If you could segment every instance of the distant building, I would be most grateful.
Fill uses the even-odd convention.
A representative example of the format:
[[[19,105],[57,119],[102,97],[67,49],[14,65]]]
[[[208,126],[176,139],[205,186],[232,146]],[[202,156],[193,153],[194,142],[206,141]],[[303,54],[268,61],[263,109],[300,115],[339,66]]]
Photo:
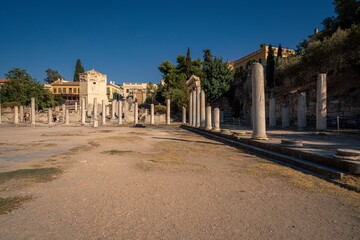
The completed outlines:
[[[268,56],[269,46],[264,45],[266,44],[260,44],[260,49],[241,58],[237,60],[228,63],[230,67],[234,68],[235,69],[242,67],[246,69],[248,63],[252,61],[256,61],[260,63],[265,66],[266,66],[266,60]],[[295,50],[284,48],[282,48],[282,57],[285,58],[296,54]],[[278,52],[278,48],[277,47],[273,47],[274,52],[274,56],[277,57]]]
[[[107,84],[107,96],[109,101],[110,101],[114,100],[112,99],[119,100],[123,99],[124,93],[123,87],[115,84],[115,82],[111,81]]]
[[[105,100],[106,104],[108,102],[107,89],[107,75],[98,72],[93,69],[86,72],[82,73],[79,74],[79,79],[80,79],[79,83],[80,89],[80,98],[85,98],[86,100],[86,105],[92,105],[94,101],[95,98],[97,98],[97,104],[101,104],[102,100]]]
[[[146,83],[126,83],[124,82],[122,86],[123,88],[124,97],[126,100],[131,99],[131,100],[135,100],[139,103],[143,103],[146,101],[147,87],[148,84]]]
[[[79,98],[80,88],[79,82],[67,81],[66,82],[63,78],[58,80],[53,82],[53,83],[44,85],[44,88],[50,90],[56,98],[57,97],[62,97],[65,101],[66,104],[72,104],[76,102],[79,102]]]
[[[0,79],[0,89],[1,87],[1,86],[10,81],[10,79]]]

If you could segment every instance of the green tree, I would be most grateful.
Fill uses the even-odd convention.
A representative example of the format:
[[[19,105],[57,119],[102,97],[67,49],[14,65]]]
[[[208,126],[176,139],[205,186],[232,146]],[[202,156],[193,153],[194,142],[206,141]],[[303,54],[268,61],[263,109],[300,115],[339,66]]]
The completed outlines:
[[[79,81],[79,73],[84,73],[84,69],[81,63],[80,59],[77,59],[75,69],[74,77],[74,81]]]
[[[272,88],[274,87],[274,80],[275,68],[274,51],[272,46],[270,43],[269,47],[267,59],[266,72],[266,77],[267,87],[271,89]]]
[[[49,68],[45,71],[47,76],[44,80],[45,82],[46,83],[51,84],[53,82],[59,79],[63,79],[63,77],[57,72],[59,71],[53,70],[50,68]]]
[[[186,77],[189,78],[190,78],[193,73],[192,70],[192,62],[191,57],[190,48],[188,48],[185,60],[185,67],[186,71],[185,69]]]
[[[50,107],[54,105],[54,101],[53,96],[50,91],[43,88],[43,85],[38,82],[29,75],[24,69],[15,68],[8,71],[5,75],[10,81],[3,85],[0,91],[2,97],[2,101],[9,102],[17,102],[23,105],[29,105],[33,96],[36,100],[36,104],[41,108],[45,108]]]
[[[231,83],[234,78],[234,71],[227,66],[227,63],[223,63],[222,58],[215,57],[211,57],[211,61],[203,65],[203,77],[201,80],[201,86],[205,93],[205,96],[209,104],[210,103],[214,103],[220,99],[229,89]],[[207,57],[208,55],[203,56]]]
[[[211,53],[211,50],[210,49],[206,49],[202,51],[204,52],[204,54],[203,59],[204,59],[203,63],[205,64],[203,65],[206,65],[210,63],[212,61],[213,57]]]

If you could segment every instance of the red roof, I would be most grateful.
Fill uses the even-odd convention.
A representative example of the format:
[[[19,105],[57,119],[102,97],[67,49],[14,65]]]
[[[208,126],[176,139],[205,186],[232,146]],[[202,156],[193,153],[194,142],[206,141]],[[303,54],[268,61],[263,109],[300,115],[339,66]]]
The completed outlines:
[[[10,81],[10,79],[0,79],[0,83],[5,83]]]

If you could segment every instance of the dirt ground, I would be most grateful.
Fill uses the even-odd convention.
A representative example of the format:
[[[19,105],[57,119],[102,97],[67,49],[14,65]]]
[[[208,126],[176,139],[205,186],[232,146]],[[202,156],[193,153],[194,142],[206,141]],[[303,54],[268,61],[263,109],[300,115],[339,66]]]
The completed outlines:
[[[175,127],[160,128],[103,127],[97,129],[81,127],[0,127],[0,218],[0,239],[360,239],[360,194],[349,191],[314,177],[271,162]]]

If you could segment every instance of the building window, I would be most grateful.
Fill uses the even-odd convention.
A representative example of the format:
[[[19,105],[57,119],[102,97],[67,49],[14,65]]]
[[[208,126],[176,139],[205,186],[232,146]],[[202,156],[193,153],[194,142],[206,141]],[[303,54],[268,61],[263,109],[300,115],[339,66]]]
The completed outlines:
[[[77,92],[75,87],[73,91],[74,91],[74,94]]]
[[[58,93],[61,94],[62,93],[61,88],[58,88]]]
[[[260,57],[259,59],[259,63],[262,63],[262,59]]]
[[[54,93],[57,93],[57,88],[54,88]]]
[[[126,89],[126,93],[129,93],[129,89]]]
[[[63,94],[66,94],[66,88],[63,88]]]
[[[69,88],[69,94],[72,94],[72,88]]]

